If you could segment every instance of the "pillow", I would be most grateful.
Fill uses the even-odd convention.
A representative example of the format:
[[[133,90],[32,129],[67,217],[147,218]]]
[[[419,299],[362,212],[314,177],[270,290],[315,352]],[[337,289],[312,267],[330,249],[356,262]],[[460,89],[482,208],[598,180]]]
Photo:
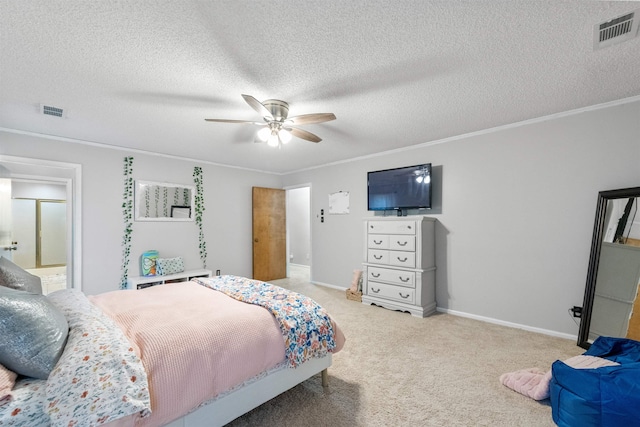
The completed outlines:
[[[20,267],[7,259],[3,257],[0,257],[0,286],[41,294],[42,294],[41,278],[31,274],[24,270]]]
[[[158,257],[158,251],[154,250],[150,250],[143,253],[140,258],[141,266],[141,276],[154,276],[160,274],[157,261]]]
[[[123,331],[113,320],[79,291],[70,288],[53,292],[49,297],[50,302],[62,311],[66,316],[70,329],[66,348],[46,382],[46,397],[42,404],[45,412],[50,416],[50,426],[100,426],[122,417],[137,413],[144,417],[148,414],[151,405],[150,400],[148,379],[142,362],[136,354],[136,350]],[[133,425],[121,423],[116,425]],[[31,426],[35,423],[25,424]]]
[[[11,392],[15,383],[16,377],[17,379],[17,374],[9,370],[2,365],[0,365],[0,406],[7,401],[12,399],[12,394]]]
[[[184,271],[184,263],[182,257],[174,257],[176,258],[161,259],[161,258],[157,259],[158,270],[160,275],[166,275],[178,273]]]
[[[530,368],[504,374],[500,375],[500,382],[504,385],[518,392],[535,400],[541,400],[549,398],[550,394],[550,382],[552,378],[552,370],[546,372],[536,368]],[[576,369],[595,369],[600,367],[620,365],[619,363],[598,357],[583,355],[578,355],[564,361],[565,364]]]
[[[66,342],[68,331],[68,324],[64,314],[49,301],[46,296],[4,287],[0,287],[0,336],[3,340],[3,344],[0,348],[0,363],[10,370],[21,375],[42,379],[46,379],[60,357]]]

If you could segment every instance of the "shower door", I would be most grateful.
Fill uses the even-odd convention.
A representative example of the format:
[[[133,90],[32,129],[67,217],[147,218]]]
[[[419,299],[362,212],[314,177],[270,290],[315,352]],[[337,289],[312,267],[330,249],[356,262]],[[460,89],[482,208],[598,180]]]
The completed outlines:
[[[66,225],[67,217],[65,200],[25,199],[13,199],[13,219],[12,234],[16,249],[13,254],[13,261],[22,268],[27,269],[62,266],[66,265]]]

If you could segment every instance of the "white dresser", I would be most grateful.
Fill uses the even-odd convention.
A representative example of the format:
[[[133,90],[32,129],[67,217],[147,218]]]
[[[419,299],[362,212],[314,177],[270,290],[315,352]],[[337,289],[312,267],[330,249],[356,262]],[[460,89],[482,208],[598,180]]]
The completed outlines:
[[[362,303],[367,304],[375,304],[390,309],[410,312],[414,316],[425,317],[435,312],[436,307],[435,296],[435,218],[416,216],[414,217],[378,217],[365,219],[365,245],[363,271],[363,290]]]

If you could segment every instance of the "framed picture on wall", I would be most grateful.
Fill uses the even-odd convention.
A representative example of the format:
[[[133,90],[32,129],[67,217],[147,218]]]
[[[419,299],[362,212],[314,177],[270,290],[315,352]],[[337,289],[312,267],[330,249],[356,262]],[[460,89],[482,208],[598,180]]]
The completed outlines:
[[[329,195],[329,214],[349,214],[349,191],[340,191],[330,194]]]

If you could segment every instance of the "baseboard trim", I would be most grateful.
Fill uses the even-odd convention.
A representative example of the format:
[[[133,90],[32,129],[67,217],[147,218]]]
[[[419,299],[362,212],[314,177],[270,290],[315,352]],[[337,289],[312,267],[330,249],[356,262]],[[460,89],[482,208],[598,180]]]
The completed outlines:
[[[546,329],[538,328],[516,323],[504,321],[483,316],[475,315],[463,312],[437,307],[435,311],[458,316],[468,318],[485,322],[533,332],[556,337],[577,341],[577,335],[568,334]]]
[[[316,285],[334,289],[345,291],[350,288],[346,287],[343,287],[330,284],[316,281],[310,281],[310,283]]]
[[[482,321],[488,323],[495,324],[542,334],[565,339],[577,341],[577,335],[574,335],[546,329],[533,327],[526,325],[500,320],[488,317],[471,314],[454,310],[438,307],[436,307],[436,312],[439,312],[472,319]],[[316,281],[311,281],[312,284],[325,287],[344,291],[349,288]]]
[[[292,266],[301,268],[310,269],[310,266],[308,265],[299,264],[293,263],[289,263],[289,266]]]

